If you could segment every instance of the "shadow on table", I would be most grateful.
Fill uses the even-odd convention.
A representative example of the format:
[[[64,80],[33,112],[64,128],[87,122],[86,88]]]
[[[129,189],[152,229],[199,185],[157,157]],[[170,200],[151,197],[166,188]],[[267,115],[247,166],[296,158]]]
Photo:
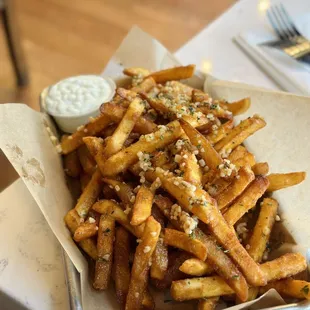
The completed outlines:
[[[1,310],[30,310],[30,308],[26,308],[25,306],[21,304],[16,300],[13,299],[4,293],[0,291],[0,300]]]

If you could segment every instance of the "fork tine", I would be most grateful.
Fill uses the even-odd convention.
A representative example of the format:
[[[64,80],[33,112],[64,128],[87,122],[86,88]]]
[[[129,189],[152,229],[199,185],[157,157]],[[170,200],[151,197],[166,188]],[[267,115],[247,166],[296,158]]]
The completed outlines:
[[[285,31],[284,33],[283,31],[280,23],[279,22],[277,15],[276,15],[273,7],[271,7],[271,8],[267,10],[267,17],[269,21],[270,22],[272,27],[276,33],[278,37],[280,37],[281,40],[286,40],[287,38]]]
[[[290,37],[294,36],[294,32],[291,29],[290,25],[287,25],[286,21],[285,23],[285,19],[282,14],[278,6],[276,5],[272,8],[274,9],[274,13],[277,17],[278,21],[281,25],[282,32],[284,32],[287,37],[288,38],[292,38]]]
[[[280,7],[281,12],[282,10],[282,16],[283,14],[284,18],[289,25],[292,30],[295,36],[296,35],[301,36],[301,34],[296,27],[288,13],[283,4],[281,2]]]

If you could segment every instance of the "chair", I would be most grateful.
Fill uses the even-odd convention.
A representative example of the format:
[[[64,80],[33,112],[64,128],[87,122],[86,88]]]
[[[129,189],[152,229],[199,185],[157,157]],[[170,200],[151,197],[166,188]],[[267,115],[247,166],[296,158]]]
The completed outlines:
[[[0,0],[0,12],[8,47],[9,53],[12,63],[16,78],[17,85],[21,87],[27,85],[29,81],[28,75],[27,68],[23,51],[21,44],[18,28],[16,22],[14,6],[14,0]]]

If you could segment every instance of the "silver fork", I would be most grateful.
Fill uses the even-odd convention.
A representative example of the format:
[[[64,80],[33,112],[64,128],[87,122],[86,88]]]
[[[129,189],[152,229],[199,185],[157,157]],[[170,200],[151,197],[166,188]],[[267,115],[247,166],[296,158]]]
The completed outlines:
[[[267,17],[273,29],[278,36],[279,40],[262,44],[280,49],[290,56],[297,60],[300,60],[305,62],[310,63],[310,41],[302,35],[294,24],[291,18],[282,4],[271,7],[267,12]]]

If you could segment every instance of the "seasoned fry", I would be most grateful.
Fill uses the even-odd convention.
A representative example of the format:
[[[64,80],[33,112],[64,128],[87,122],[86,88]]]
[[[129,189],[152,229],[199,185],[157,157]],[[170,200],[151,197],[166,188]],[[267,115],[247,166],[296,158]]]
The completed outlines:
[[[249,244],[249,248],[248,252],[251,256],[256,262],[261,262],[267,243],[269,240],[270,236],[275,220],[277,213],[278,207],[278,203],[275,199],[269,198],[265,198],[261,204],[261,208],[259,216],[250,239],[248,243]]]
[[[310,299],[310,283],[306,281],[289,279],[284,279],[286,280],[281,280],[269,283],[265,286],[260,288],[260,293],[262,294],[268,291],[269,289],[274,288],[280,294],[286,297],[290,297],[300,299]]]
[[[130,236],[126,229],[120,226],[116,228],[115,236],[114,255],[114,259],[113,276],[115,284],[116,295],[118,303],[120,304],[122,308],[125,306],[126,299],[129,287],[130,279],[130,268],[129,264],[130,246]]]
[[[88,184],[91,179],[91,176],[90,175],[85,173],[81,173],[80,178],[80,182],[82,191],[84,191],[84,190]]]
[[[218,208],[221,210],[229,206],[246,188],[254,179],[254,173],[249,168],[245,167],[244,168],[240,168],[238,172],[238,178],[235,177],[231,184],[228,186],[222,191],[217,195],[216,194],[215,198],[217,200]]]
[[[152,73],[147,77],[152,77],[155,81],[157,83],[162,83],[173,80],[180,80],[189,78],[193,76],[195,69],[195,65],[189,65],[187,66],[183,66],[171,68]]]
[[[267,178],[262,176],[257,176],[253,182],[249,186],[229,208],[227,212],[223,215],[226,221],[229,225],[234,225],[244,214],[255,206],[257,201],[264,193],[268,187],[269,183]]]
[[[181,118],[180,123],[183,129],[193,145],[197,146],[197,149],[205,164],[206,165],[211,169],[217,169],[218,166],[222,163],[222,159],[209,142],[205,137],[188,123],[182,119]]]
[[[206,223],[218,241],[228,250],[231,257],[238,265],[245,276],[248,282],[252,285],[260,286],[266,283],[265,277],[259,267],[248,254],[239,242],[238,238],[236,236],[234,231],[226,222],[220,213],[219,213],[214,201],[206,192],[199,188],[194,189],[191,187],[183,186],[181,192],[179,186],[175,185],[175,181],[180,182],[179,185],[183,181],[182,178],[172,176],[167,177],[162,169],[157,168],[155,172],[147,172],[146,177],[159,177],[161,181],[163,188],[178,200],[180,204],[185,210],[189,210],[203,222]]]
[[[217,297],[211,297],[213,298],[204,299],[200,300],[198,304],[198,310],[214,310],[218,302],[219,298]]]
[[[168,246],[161,241],[158,241],[155,249],[153,254],[152,261],[151,271],[150,273],[152,278],[161,280],[164,279],[168,266]]]
[[[85,219],[87,215],[89,210],[95,202],[97,199],[101,190],[101,179],[102,179],[100,171],[97,168],[96,170],[92,176],[91,180],[90,180],[82,194],[78,200],[77,205],[76,203],[75,209],[80,217]]]
[[[142,303],[143,295],[146,289],[147,285],[148,277],[147,273],[148,273],[150,267],[149,262],[151,258],[157,242],[160,232],[161,228],[159,224],[151,215],[146,222],[145,228],[142,236],[141,241],[137,247],[133,264],[128,294],[127,296],[125,310],[135,310],[140,308]]]
[[[181,127],[178,121],[173,121],[167,125],[163,128],[161,128],[153,134],[146,135],[137,142],[117,153],[109,158],[105,163],[104,176],[113,176],[128,169],[128,167],[138,161],[137,153],[142,152],[152,153],[157,149],[162,148],[176,140],[182,133]],[[148,137],[151,137],[149,142]]]
[[[165,228],[164,242],[169,245],[186,251],[194,255],[200,259],[204,261],[206,259],[207,255],[207,250],[204,244],[198,240],[196,239],[192,239],[191,237],[184,233],[173,229],[169,229]]]
[[[155,80],[151,77],[146,77],[140,84],[132,88],[131,90],[137,93],[144,92],[142,93],[146,92],[146,93],[150,91],[152,88],[156,86],[156,84]]]
[[[208,178],[209,180],[209,174],[208,176],[207,174],[203,176],[203,184],[205,181],[205,185],[204,187],[207,191],[213,198],[220,194],[223,191],[230,185],[233,180],[219,177],[213,179],[211,183],[207,182]]]
[[[117,195],[122,202],[126,205],[131,205],[133,201],[134,197],[133,188],[128,184],[124,182],[113,179],[105,178],[102,179],[102,180],[112,188],[114,189]]]
[[[299,253],[286,253],[278,258],[271,261],[265,263],[261,265],[261,268],[265,274],[268,282],[274,281],[293,276],[303,271],[307,268],[307,263],[305,258]]]
[[[137,194],[135,200],[133,208],[132,217],[130,223],[131,225],[136,226],[141,224],[147,220],[147,218],[151,215],[152,203],[153,205],[154,192],[149,188],[143,185],[139,188],[139,189]]]
[[[239,115],[244,113],[249,109],[251,105],[251,101],[250,98],[245,98],[238,101],[229,103],[220,103],[223,105],[231,112],[234,114],[232,115]]]
[[[77,150],[78,157],[84,171],[86,173],[90,175],[92,175],[96,169],[96,163],[93,157],[89,151],[86,145],[81,145]]]
[[[217,276],[211,277],[187,279],[172,282],[170,292],[174,300],[181,301],[195,299],[214,297],[233,294],[234,292],[225,282],[223,279]]]
[[[124,74],[131,77],[137,76],[142,77],[144,77],[150,74],[150,71],[144,68],[136,67],[133,67],[129,68],[125,68],[123,71]]]
[[[210,274],[214,271],[213,269],[208,263],[196,258],[192,258],[187,260],[180,266],[179,270],[186,274],[194,276],[198,276],[198,277]]]
[[[251,167],[255,165],[255,159],[254,155],[247,150],[244,146],[240,145],[236,147],[228,157],[229,160],[239,167],[247,166],[251,166]]]
[[[269,174],[267,177],[270,183],[268,188],[267,191],[270,192],[282,189],[288,187],[296,185],[305,180],[306,174],[305,172],[292,172],[294,173],[273,174]]]
[[[97,228],[96,223],[85,222],[80,225],[77,228],[74,233],[74,237],[73,237],[76,242],[95,236],[97,233]]]
[[[115,233],[115,222],[113,218],[108,215],[101,215],[99,225],[97,246],[98,252],[98,258],[96,262],[95,271],[95,275],[93,285],[94,288],[100,290],[104,290],[108,288],[111,273],[112,269],[113,253],[113,245]]]
[[[213,130],[210,132],[205,136],[210,142],[213,146],[215,144],[225,137],[228,132],[233,128],[233,120],[230,120],[220,126],[215,130]]]
[[[243,143],[245,139],[266,125],[265,121],[258,115],[254,115],[254,116],[243,121],[238,125],[231,130],[224,138],[215,145],[215,150],[222,154],[228,154],[235,148],[242,143]]]
[[[257,163],[252,167],[252,171],[253,171],[255,175],[266,175],[269,171],[269,166],[267,162],[263,162],[261,163]]]
[[[201,186],[202,176],[200,166],[199,166],[195,155],[186,149],[185,149],[181,151],[181,161],[179,162],[180,168],[180,169],[183,173],[183,176],[184,180],[188,182],[197,186]],[[158,166],[161,167],[163,166]]]
[[[84,126],[79,127],[77,131],[70,136],[69,136],[61,142],[62,153],[67,154],[75,150],[80,146],[83,144],[83,137],[88,136],[95,136],[105,128],[109,126],[111,124],[111,120],[108,116],[104,115],[101,115],[96,118],[92,120],[87,124]]]
[[[78,156],[76,151],[74,151],[64,156],[64,170],[67,175],[75,178],[79,176],[81,173],[81,167]]]
[[[155,303],[153,298],[151,294],[147,289],[144,293],[142,303],[142,309],[145,310],[151,310],[155,309]]]

